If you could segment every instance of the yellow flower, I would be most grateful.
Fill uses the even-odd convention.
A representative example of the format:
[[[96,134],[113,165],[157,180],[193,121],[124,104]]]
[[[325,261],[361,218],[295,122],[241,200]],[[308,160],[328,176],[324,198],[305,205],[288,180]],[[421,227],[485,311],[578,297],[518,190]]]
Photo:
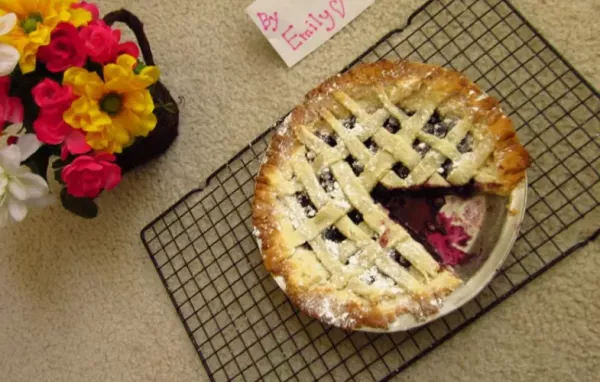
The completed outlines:
[[[146,136],[155,128],[157,121],[154,112],[154,103],[149,91],[148,87],[158,81],[159,71],[157,67],[151,66],[145,67],[139,74],[135,74],[133,68],[138,61],[133,57],[128,55],[120,55],[115,64],[108,64],[103,69],[104,81],[95,73],[76,67],[68,69],[64,74],[63,84],[72,86],[75,94],[79,97],[63,115],[64,120],[74,128],[83,130],[86,134],[86,141],[94,150],[112,153],[121,153],[123,148],[133,143],[135,137]]]
[[[5,43],[14,46],[19,52],[21,56],[19,64],[22,72],[27,73],[34,71],[36,64],[36,55],[40,46],[44,46],[49,44],[52,30],[61,22],[68,22],[77,27],[85,25],[92,19],[91,13],[83,9],[74,9],[70,7],[79,0],[0,0],[0,16],[9,13],[15,13],[18,19],[17,23],[9,33],[0,37],[0,43]]]

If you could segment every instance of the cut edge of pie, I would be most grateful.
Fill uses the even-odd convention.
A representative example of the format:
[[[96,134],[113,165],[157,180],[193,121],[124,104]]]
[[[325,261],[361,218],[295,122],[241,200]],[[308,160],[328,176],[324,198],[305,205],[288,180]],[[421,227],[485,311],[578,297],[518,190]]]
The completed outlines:
[[[296,107],[274,136],[257,178],[253,208],[253,223],[266,269],[285,281],[285,292],[299,309],[323,322],[348,329],[364,327],[385,328],[401,314],[409,313],[423,317],[439,311],[440,301],[463,283],[451,267],[439,264],[399,225],[390,220],[384,209],[367,198],[371,189],[381,182],[386,188],[453,187],[472,183],[483,192],[507,196],[524,178],[529,162],[528,154],[518,141],[511,121],[502,111],[498,102],[461,74],[436,66],[405,61],[382,61],[358,66],[344,74],[334,76],[307,94],[304,103]],[[385,287],[368,286],[356,273],[339,270],[345,264],[332,261],[332,252],[354,253],[361,269],[374,267]],[[421,130],[435,113],[454,122],[442,139]],[[287,202],[299,192],[307,194],[316,210],[309,216],[293,216],[297,207]],[[317,176],[325,170],[332,173],[336,180],[344,180],[339,186],[340,197],[324,192]],[[348,239],[334,249],[329,248],[321,233],[332,225]],[[375,240],[346,215],[351,209],[360,211],[367,226],[379,236]],[[384,253],[395,249],[411,263],[410,273]],[[468,135],[477,152],[459,152],[456,147]],[[380,127],[392,117],[402,126],[401,131],[392,132]],[[343,158],[349,156],[362,164],[363,173],[355,176],[353,169]],[[335,132],[334,145],[328,144],[318,134],[323,129]],[[415,146],[405,145],[417,139],[433,153],[420,154]],[[440,162],[455,159],[445,177],[440,176]],[[402,178],[390,169],[399,162],[409,174]],[[380,152],[367,152],[364,143],[374,141]],[[352,130],[346,128],[343,121],[354,120]],[[307,150],[312,152],[312,162],[307,161]]]

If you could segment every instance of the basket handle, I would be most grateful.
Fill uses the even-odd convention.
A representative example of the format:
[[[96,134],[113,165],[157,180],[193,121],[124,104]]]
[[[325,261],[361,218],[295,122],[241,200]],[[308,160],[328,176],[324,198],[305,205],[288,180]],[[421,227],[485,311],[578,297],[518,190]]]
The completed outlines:
[[[134,32],[144,59],[144,62],[148,65],[155,65],[151,48],[143,27],[143,24],[138,17],[129,11],[124,9],[121,9],[107,14],[104,18],[105,23],[111,26],[116,22],[121,22],[125,24]]]

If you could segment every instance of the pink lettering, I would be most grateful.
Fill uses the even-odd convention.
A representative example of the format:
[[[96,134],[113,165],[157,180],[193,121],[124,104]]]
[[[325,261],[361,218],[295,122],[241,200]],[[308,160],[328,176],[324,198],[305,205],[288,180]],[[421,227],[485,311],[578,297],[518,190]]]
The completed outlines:
[[[316,18],[313,13],[309,13],[308,16],[310,18],[314,21],[320,26],[323,26],[323,23]],[[308,23],[308,20],[307,21]]]
[[[318,14],[318,17],[325,22],[329,21],[330,25],[329,27],[326,27],[326,30],[330,32],[331,31],[335,29],[336,24],[335,19],[331,13],[327,10],[325,10],[322,14]]]
[[[343,0],[330,0],[329,4],[332,10],[339,14],[341,18],[345,18],[345,6]]]
[[[299,41],[295,46],[292,42],[299,37],[297,33],[295,33],[291,36],[288,37],[287,34],[294,29],[294,25],[290,25],[286,31],[282,33],[282,37],[295,52],[299,47],[303,45],[303,41]]]
[[[312,23],[308,20],[306,20],[305,23],[309,26],[309,30],[312,32],[314,32],[318,30],[318,27],[314,24]]]
[[[278,25],[278,12],[274,12],[272,17],[266,13],[262,12],[257,12],[257,16],[259,20],[262,24],[264,31],[266,31],[273,25],[272,31],[277,31]]]
[[[308,40],[312,36],[314,32],[313,31],[309,29],[304,32],[300,34],[300,36],[304,41]]]

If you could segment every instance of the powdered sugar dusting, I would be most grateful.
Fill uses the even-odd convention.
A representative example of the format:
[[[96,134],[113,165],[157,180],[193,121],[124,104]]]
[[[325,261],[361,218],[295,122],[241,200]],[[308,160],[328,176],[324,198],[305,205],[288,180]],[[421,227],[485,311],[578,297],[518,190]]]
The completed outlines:
[[[257,244],[259,249],[262,249],[262,241],[260,237],[260,231],[258,228],[254,227],[253,232],[253,234],[257,242]]]
[[[295,229],[296,228],[300,227],[306,219],[307,212],[304,207],[300,204],[294,196],[286,196],[284,199],[286,206],[284,209],[286,217],[289,219]]]
[[[334,297],[329,296],[317,295],[318,296],[313,296],[303,301],[302,306],[303,310],[314,316],[316,316],[324,323],[340,327],[351,327],[355,325],[356,321],[346,310],[344,306],[340,304]]]
[[[357,123],[354,126],[353,130],[352,128],[352,133],[358,136],[362,135],[365,131],[365,129],[361,124]]]
[[[283,121],[278,129],[276,134],[279,135],[285,135],[288,133],[290,122],[291,122],[292,114],[290,113]]]
[[[373,266],[365,271],[364,273],[359,276],[359,279],[364,282],[370,284],[372,284],[375,280],[379,274],[377,267]]]
[[[337,258],[339,259],[340,253],[340,251],[339,244],[333,241],[329,240],[323,240],[325,241],[325,245],[329,253],[333,255]]]

